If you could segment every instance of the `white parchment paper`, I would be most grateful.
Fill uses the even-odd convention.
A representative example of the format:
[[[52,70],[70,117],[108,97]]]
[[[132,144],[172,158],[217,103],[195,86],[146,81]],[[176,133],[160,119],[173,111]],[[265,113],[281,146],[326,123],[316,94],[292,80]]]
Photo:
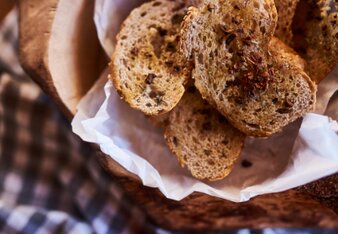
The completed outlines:
[[[317,113],[307,114],[304,118],[286,127],[284,131],[268,139],[259,139],[247,138],[245,146],[240,158],[230,175],[223,180],[216,182],[205,182],[194,179],[187,170],[180,167],[175,157],[168,149],[164,141],[162,132],[150,124],[143,114],[130,108],[127,104],[121,101],[111,82],[107,80],[108,72],[106,71],[94,86],[81,101],[78,107],[78,111],[72,123],[73,131],[86,141],[98,144],[103,152],[110,156],[127,170],[139,176],[145,186],[156,187],[169,199],[180,200],[196,191],[236,202],[246,201],[255,196],[263,194],[278,192],[299,186],[328,175],[338,172],[338,124],[334,119],[338,120],[338,92],[334,94],[338,89],[338,69],[320,84],[318,95]],[[132,8],[142,1],[104,0],[96,0],[95,21],[97,27],[99,38],[106,52],[110,55],[114,48],[114,39],[122,20]],[[245,159],[252,162],[252,166],[248,168],[241,167],[241,162]],[[321,114],[329,114],[329,117]]]

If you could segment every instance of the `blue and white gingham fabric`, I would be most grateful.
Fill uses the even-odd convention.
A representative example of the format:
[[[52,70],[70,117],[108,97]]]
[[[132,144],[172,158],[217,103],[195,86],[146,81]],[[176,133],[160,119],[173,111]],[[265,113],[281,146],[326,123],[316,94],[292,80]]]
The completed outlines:
[[[14,10],[7,17],[0,27],[0,233],[37,233],[41,234],[62,233],[149,233],[144,215],[138,208],[129,201],[115,182],[101,169],[96,160],[98,153],[72,133],[69,124],[56,109],[50,101],[30,79],[26,77],[19,64],[17,56],[17,14]]]

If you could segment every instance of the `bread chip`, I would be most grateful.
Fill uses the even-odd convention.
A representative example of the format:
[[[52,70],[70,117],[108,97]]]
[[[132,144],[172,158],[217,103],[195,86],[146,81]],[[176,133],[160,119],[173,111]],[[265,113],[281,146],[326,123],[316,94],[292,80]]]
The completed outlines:
[[[277,20],[277,15],[274,3],[270,0],[260,1],[211,0],[206,2],[204,6],[199,8],[191,8],[183,23],[181,43],[181,48],[186,57],[192,59],[195,65],[193,76],[197,88],[205,99],[216,108],[237,128],[249,136],[266,137],[282,130],[284,126],[300,117],[305,113],[311,110],[315,101],[316,86],[302,69],[298,59],[292,53],[288,53],[280,43],[271,42]]]
[[[272,38],[272,40],[270,42],[270,47],[273,48],[278,48],[279,52],[283,54],[289,54],[287,55],[293,58],[291,59],[294,63],[294,65],[298,65],[302,70],[304,70],[306,66],[306,61],[292,48],[287,45],[278,38]]]
[[[117,37],[117,43],[111,64],[111,78],[115,87],[120,95],[130,106],[143,112],[147,115],[155,115],[162,114],[171,110],[180,100],[185,90],[184,86],[187,80],[190,76],[190,68],[178,51],[179,31],[181,22],[186,12],[188,6],[199,1],[187,1],[179,0],[175,1],[159,0],[146,3],[132,11],[128,18],[124,22],[121,30]]]
[[[278,15],[278,22],[275,33],[275,36],[286,44],[291,46],[293,37],[292,26],[293,19],[295,14],[297,5],[299,1],[300,0],[275,0],[276,7]]]
[[[333,69],[338,63],[338,2],[334,0],[320,0],[316,1],[312,0],[302,0],[298,5],[293,26],[293,31],[295,32],[294,39],[294,47],[304,58],[307,63],[306,70],[310,77],[317,83],[324,79]]]
[[[244,143],[245,137],[242,133],[230,125],[222,115],[203,100],[198,92],[194,87],[190,87],[179,103],[170,113],[169,118],[169,122],[165,131],[165,138],[171,150],[176,156],[182,167],[186,166],[193,176],[199,179],[204,179],[212,181],[219,180],[223,178],[229,174],[241,151]]]

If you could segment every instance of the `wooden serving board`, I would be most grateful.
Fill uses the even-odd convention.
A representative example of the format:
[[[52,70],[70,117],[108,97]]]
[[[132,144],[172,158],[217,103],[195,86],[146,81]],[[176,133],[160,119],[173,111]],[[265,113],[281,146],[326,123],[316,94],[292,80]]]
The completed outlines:
[[[62,0],[21,0],[19,5],[20,13],[20,50],[22,65],[27,72],[55,102],[66,116],[71,119],[75,112],[77,103],[88,90],[102,71],[108,61],[98,41],[93,20],[93,13],[94,1],[80,0],[76,1]],[[338,227],[337,200],[338,190],[336,186],[337,176],[333,177],[333,186],[329,197],[318,199],[306,191],[316,191],[316,186],[305,189],[290,190],[282,193],[260,196],[248,202],[239,204],[196,193],[179,202],[166,199],[157,189],[143,187],[137,177],[127,172],[109,158],[102,154],[98,158],[103,166],[123,187],[131,199],[141,207],[153,223],[166,229],[199,231],[208,230],[221,230],[237,228],[292,227],[323,227],[327,228]]]

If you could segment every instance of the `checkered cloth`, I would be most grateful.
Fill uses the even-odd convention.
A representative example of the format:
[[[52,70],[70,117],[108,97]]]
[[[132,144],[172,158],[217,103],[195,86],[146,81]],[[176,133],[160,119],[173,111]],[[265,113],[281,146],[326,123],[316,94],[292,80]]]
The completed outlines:
[[[17,57],[17,15],[14,10],[6,19],[0,27],[0,233],[144,233],[148,233],[144,216],[126,197],[116,184],[99,166],[95,158],[98,154],[71,132],[70,124],[58,113],[55,107],[36,85],[27,78],[19,65]]]

